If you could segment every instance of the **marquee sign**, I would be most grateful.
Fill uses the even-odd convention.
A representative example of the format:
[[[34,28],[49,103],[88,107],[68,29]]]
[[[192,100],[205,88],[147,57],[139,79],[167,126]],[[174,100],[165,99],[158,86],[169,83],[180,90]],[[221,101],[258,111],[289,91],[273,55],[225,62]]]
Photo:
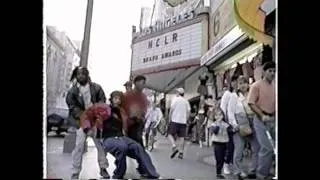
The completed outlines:
[[[150,38],[133,44],[132,49],[133,50],[132,57],[132,72],[138,71],[142,71],[155,72],[172,68],[173,67],[178,67],[190,65],[200,64],[199,58],[202,56],[204,36],[203,32],[204,24],[201,22],[194,24],[190,25],[165,33],[161,35]]]

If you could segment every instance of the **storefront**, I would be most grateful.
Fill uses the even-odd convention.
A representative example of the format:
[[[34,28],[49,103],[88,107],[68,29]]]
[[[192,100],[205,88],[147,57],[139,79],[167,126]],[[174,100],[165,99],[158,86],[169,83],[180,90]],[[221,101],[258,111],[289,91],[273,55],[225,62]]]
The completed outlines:
[[[200,58],[208,49],[208,13],[201,13],[203,14],[198,14],[193,18],[188,20],[165,28],[152,33],[141,36],[138,35],[133,38],[132,45],[132,57],[131,76],[133,77],[137,75],[145,75],[147,78],[147,87],[162,93],[167,93],[178,86],[184,87],[184,81],[189,78],[193,74],[201,70],[200,63]]]
[[[255,40],[264,44],[266,51],[264,51],[264,61],[271,59],[274,61],[275,59],[275,49],[276,39],[275,35],[276,15],[276,5],[275,0],[256,0],[252,1],[244,0],[233,0],[233,4],[234,16],[240,28],[248,35]]]
[[[209,25],[209,31],[210,47],[211,47],[201,59],[200,62],[201,66],[206,66],[213,76],[212,95],[217,98],[221,97],[225,86],[229,84],[232,76],[244,75],[250,78],[250,83],[262,76],[258,70],[262,60],[263,44],[254,40],[244,31],[238,25],[235,17],[233,5],[233,1],[213,0],[211,2],[211,13]]]

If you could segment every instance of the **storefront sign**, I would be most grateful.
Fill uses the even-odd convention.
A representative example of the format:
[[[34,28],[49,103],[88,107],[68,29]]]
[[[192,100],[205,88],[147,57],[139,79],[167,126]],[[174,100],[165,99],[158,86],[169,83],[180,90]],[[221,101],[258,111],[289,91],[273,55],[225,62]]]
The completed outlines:
[[[143,35],[151,34],[157,32],[161,30],[175,25],[185,21],[188,20],[193,19],[195,16],[195,11],[193,10],[186,12],[182,14],[177,15],[167,19],[164,21],[156,21],[155,25],[153,26],[148,27],[143,29],[142,34]]]
[[[219,41],[212,47],[209,50],[201,59],[201,65],[203,65],[205,64],[213,58],[219,53],[234,42],[235,41],[243,35],[246,33],[242,32],[238,25],[236,26],[227,34]]]
[[[201,22],[199,23],[193,24],[161,35],[159,36],[135,43],[132,48],[133,52],[132,57],[132,71],[136,71],[140,70],[153,68],[156,69],[160,66],[164,66],[164,68],[170,67],[168,65],[177,63],[186,65],[191,60],[201,57],[202,53],[203,45],[203,23]]]
[[[211,21],[210,42],[211,46],[215,44],[228,32],[236,25],[236,21],[234,17],[233,8],[233,1],[231,0],[211,0],[212,5],[211,6],[211,15],[212,13]]]

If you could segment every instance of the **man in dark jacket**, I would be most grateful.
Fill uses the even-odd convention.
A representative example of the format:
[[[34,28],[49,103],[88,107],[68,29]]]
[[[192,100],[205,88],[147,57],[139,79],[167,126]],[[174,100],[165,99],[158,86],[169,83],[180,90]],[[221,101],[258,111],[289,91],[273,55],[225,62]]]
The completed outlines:
[[[81,67],[77,67],[73,72],[71,77],[71,81],[76,80],[71,89],[67,92],[66,102],[69,108],[69,115],[68,119],[71,126],[79,129],[76,132],[77,136],[76,141],[76,146],[72,153],[73,165],[72,171],[72,175],[71,179],[78,179],[81,170],[82,158],[84,152],[84,148],[87,136],[91,136],[97,148],[98,154],[98,161],[100,169],[100,175],[105,178],[109,178],[109,175],[106,169],[108,166],[108,162],[106,158],[106,155],[96,134],[101,134],[98,129],[94,126],[88,129],[86,123],[80,123],[80,118],[84,111],[89,107],[94,104],[99,103],[106,103],[106,98],[104,92],[100,85],[97,84],[90,81],[89,72],[87,68]]]

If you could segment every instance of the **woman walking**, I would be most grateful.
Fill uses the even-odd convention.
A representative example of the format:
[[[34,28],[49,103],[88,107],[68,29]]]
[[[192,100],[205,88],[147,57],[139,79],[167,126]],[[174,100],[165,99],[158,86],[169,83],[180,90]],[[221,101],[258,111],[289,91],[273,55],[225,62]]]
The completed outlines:
[[[237,78],[236,76],[232,76],[231,81],[229,85],[228,90],[224,92],[222,97],[221,100],[220,107],[226,116],[226,121],[229,122],[228,111],[227,113],[228,106],[232,93],[234,93],[237,88]],[[224,174],[231,174],[232,167],[233,161],[234,148],[233,139],[233,132],[229,132],[229,141],[227,146],[226,159],[224,167]]]
[[[250,179],[255,179],[255,173],[257,168],[258,162],[258,157],[259,145],[255,134],[253,130],[253,116],[254,114],[248,104],[247,97],[249,90],[249,83],[247,78],[243,76],[240,76],[237,81],[238,85],[238,90],[231,94],[229,102],[227,111],[228,111],[229,122],[233,127],[234,131],[233,140],[235,149],[233,162],[234,164],[234,174],[238,176],[238,179],[243,179],[247,177]],[[251,165],[249,169],[249,175],[247,175],[244,169],[241,166],[245,149],[245,146],[248,141],[251,145],[252,151],[252,161]]]

